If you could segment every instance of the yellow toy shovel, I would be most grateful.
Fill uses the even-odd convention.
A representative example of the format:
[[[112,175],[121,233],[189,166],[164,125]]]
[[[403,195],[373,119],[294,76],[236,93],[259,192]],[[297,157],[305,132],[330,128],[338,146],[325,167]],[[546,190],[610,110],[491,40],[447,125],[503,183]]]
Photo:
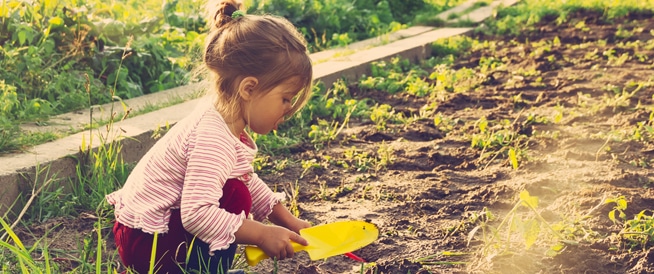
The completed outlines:
[[[300,230],[300,235],[307,240],[308,245],[304,246],[291,241],[295,253],[303,250],[308,253],[311,260],[316,260],[346,253],[359,249],[375,241],[378,237],[378,228],[373,224],[362,221],[340,221],[316,226]],[[261,249],[255,246],[245,246],[245,253],[247,261],[250,266],[254,266],[264,259],[269,258]]]

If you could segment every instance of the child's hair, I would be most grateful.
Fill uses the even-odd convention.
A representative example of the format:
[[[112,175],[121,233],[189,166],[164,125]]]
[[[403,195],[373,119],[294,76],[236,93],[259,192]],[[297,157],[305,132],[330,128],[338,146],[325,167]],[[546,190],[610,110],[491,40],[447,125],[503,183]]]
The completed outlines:
[[[305,39],[289,21],[284,18],[270,15],[240,15],[232,16],[235,12],[240,10],[241,4],[234,1],[209,0],[208,6],[211,29],[206,39],[204,54],[204,63],[211,79],[211,88],[217,92],[216,108],[223,114],[232,114],[240,110],[239,98],[237,90],[240,81],[249,75],[258,79],[257,90],[262,92],[254,96],[263,95],[281,83],[290,79],[294,80],[298,93],[294,99],[292,107],[287,116],[294,114],[305,105],[311,95],[312,81],[312,66]]]

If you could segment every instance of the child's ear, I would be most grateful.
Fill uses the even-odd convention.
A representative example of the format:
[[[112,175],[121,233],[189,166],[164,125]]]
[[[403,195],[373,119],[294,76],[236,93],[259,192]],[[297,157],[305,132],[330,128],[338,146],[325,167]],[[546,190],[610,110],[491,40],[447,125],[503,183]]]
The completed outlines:
[[[241,97],[242,98],[246,101],[250,100],[254,97],[254,93],[253,92],[258,84],[258,79],[254,77],[250,76],[248,76],[241,80],[238,87],[238,92]]]

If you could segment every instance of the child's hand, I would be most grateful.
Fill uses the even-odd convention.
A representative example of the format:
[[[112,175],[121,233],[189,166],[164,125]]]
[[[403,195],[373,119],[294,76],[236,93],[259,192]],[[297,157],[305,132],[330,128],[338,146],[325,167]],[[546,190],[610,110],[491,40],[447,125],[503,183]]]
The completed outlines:
[[[288,221],[287,222],[286,227],[291,230],[299,234],[299,231],[302,229],[311,227],[312,225],[308,222],[304,220],[294,217]]]
[[[304,245],[308,244],[306,240],[296,233],[281,226],[270,225],[266,227],[265,231],[262,231],[260,243],[258,245],[266,254],[272,258],[282,259],[291,258],[294,256],[294,252],[291,241]]]
[[[277,203],[273,208],[272,212],[268,217],[271,222],[277,225],[285,227],[299,234],[299,230],[306,228],[311,227],[310,223],[304,220],[298,218],[291,214],[288,209],[281,204],[282,203]]]

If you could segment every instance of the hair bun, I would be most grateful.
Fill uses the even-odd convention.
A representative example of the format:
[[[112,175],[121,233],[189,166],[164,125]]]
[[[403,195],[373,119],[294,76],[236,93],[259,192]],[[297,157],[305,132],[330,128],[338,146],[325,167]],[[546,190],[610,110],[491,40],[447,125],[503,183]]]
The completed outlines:
[[[236,11],[241,9],[242,5],[241,1],[231,0],[219,0],[211,1],[208,2],[209,7],[208,8],[209,11],[213,11],[212,13],[213,17],[211,19],[212,27],[220,28],[221,27],[232,20],[232,14]]]

